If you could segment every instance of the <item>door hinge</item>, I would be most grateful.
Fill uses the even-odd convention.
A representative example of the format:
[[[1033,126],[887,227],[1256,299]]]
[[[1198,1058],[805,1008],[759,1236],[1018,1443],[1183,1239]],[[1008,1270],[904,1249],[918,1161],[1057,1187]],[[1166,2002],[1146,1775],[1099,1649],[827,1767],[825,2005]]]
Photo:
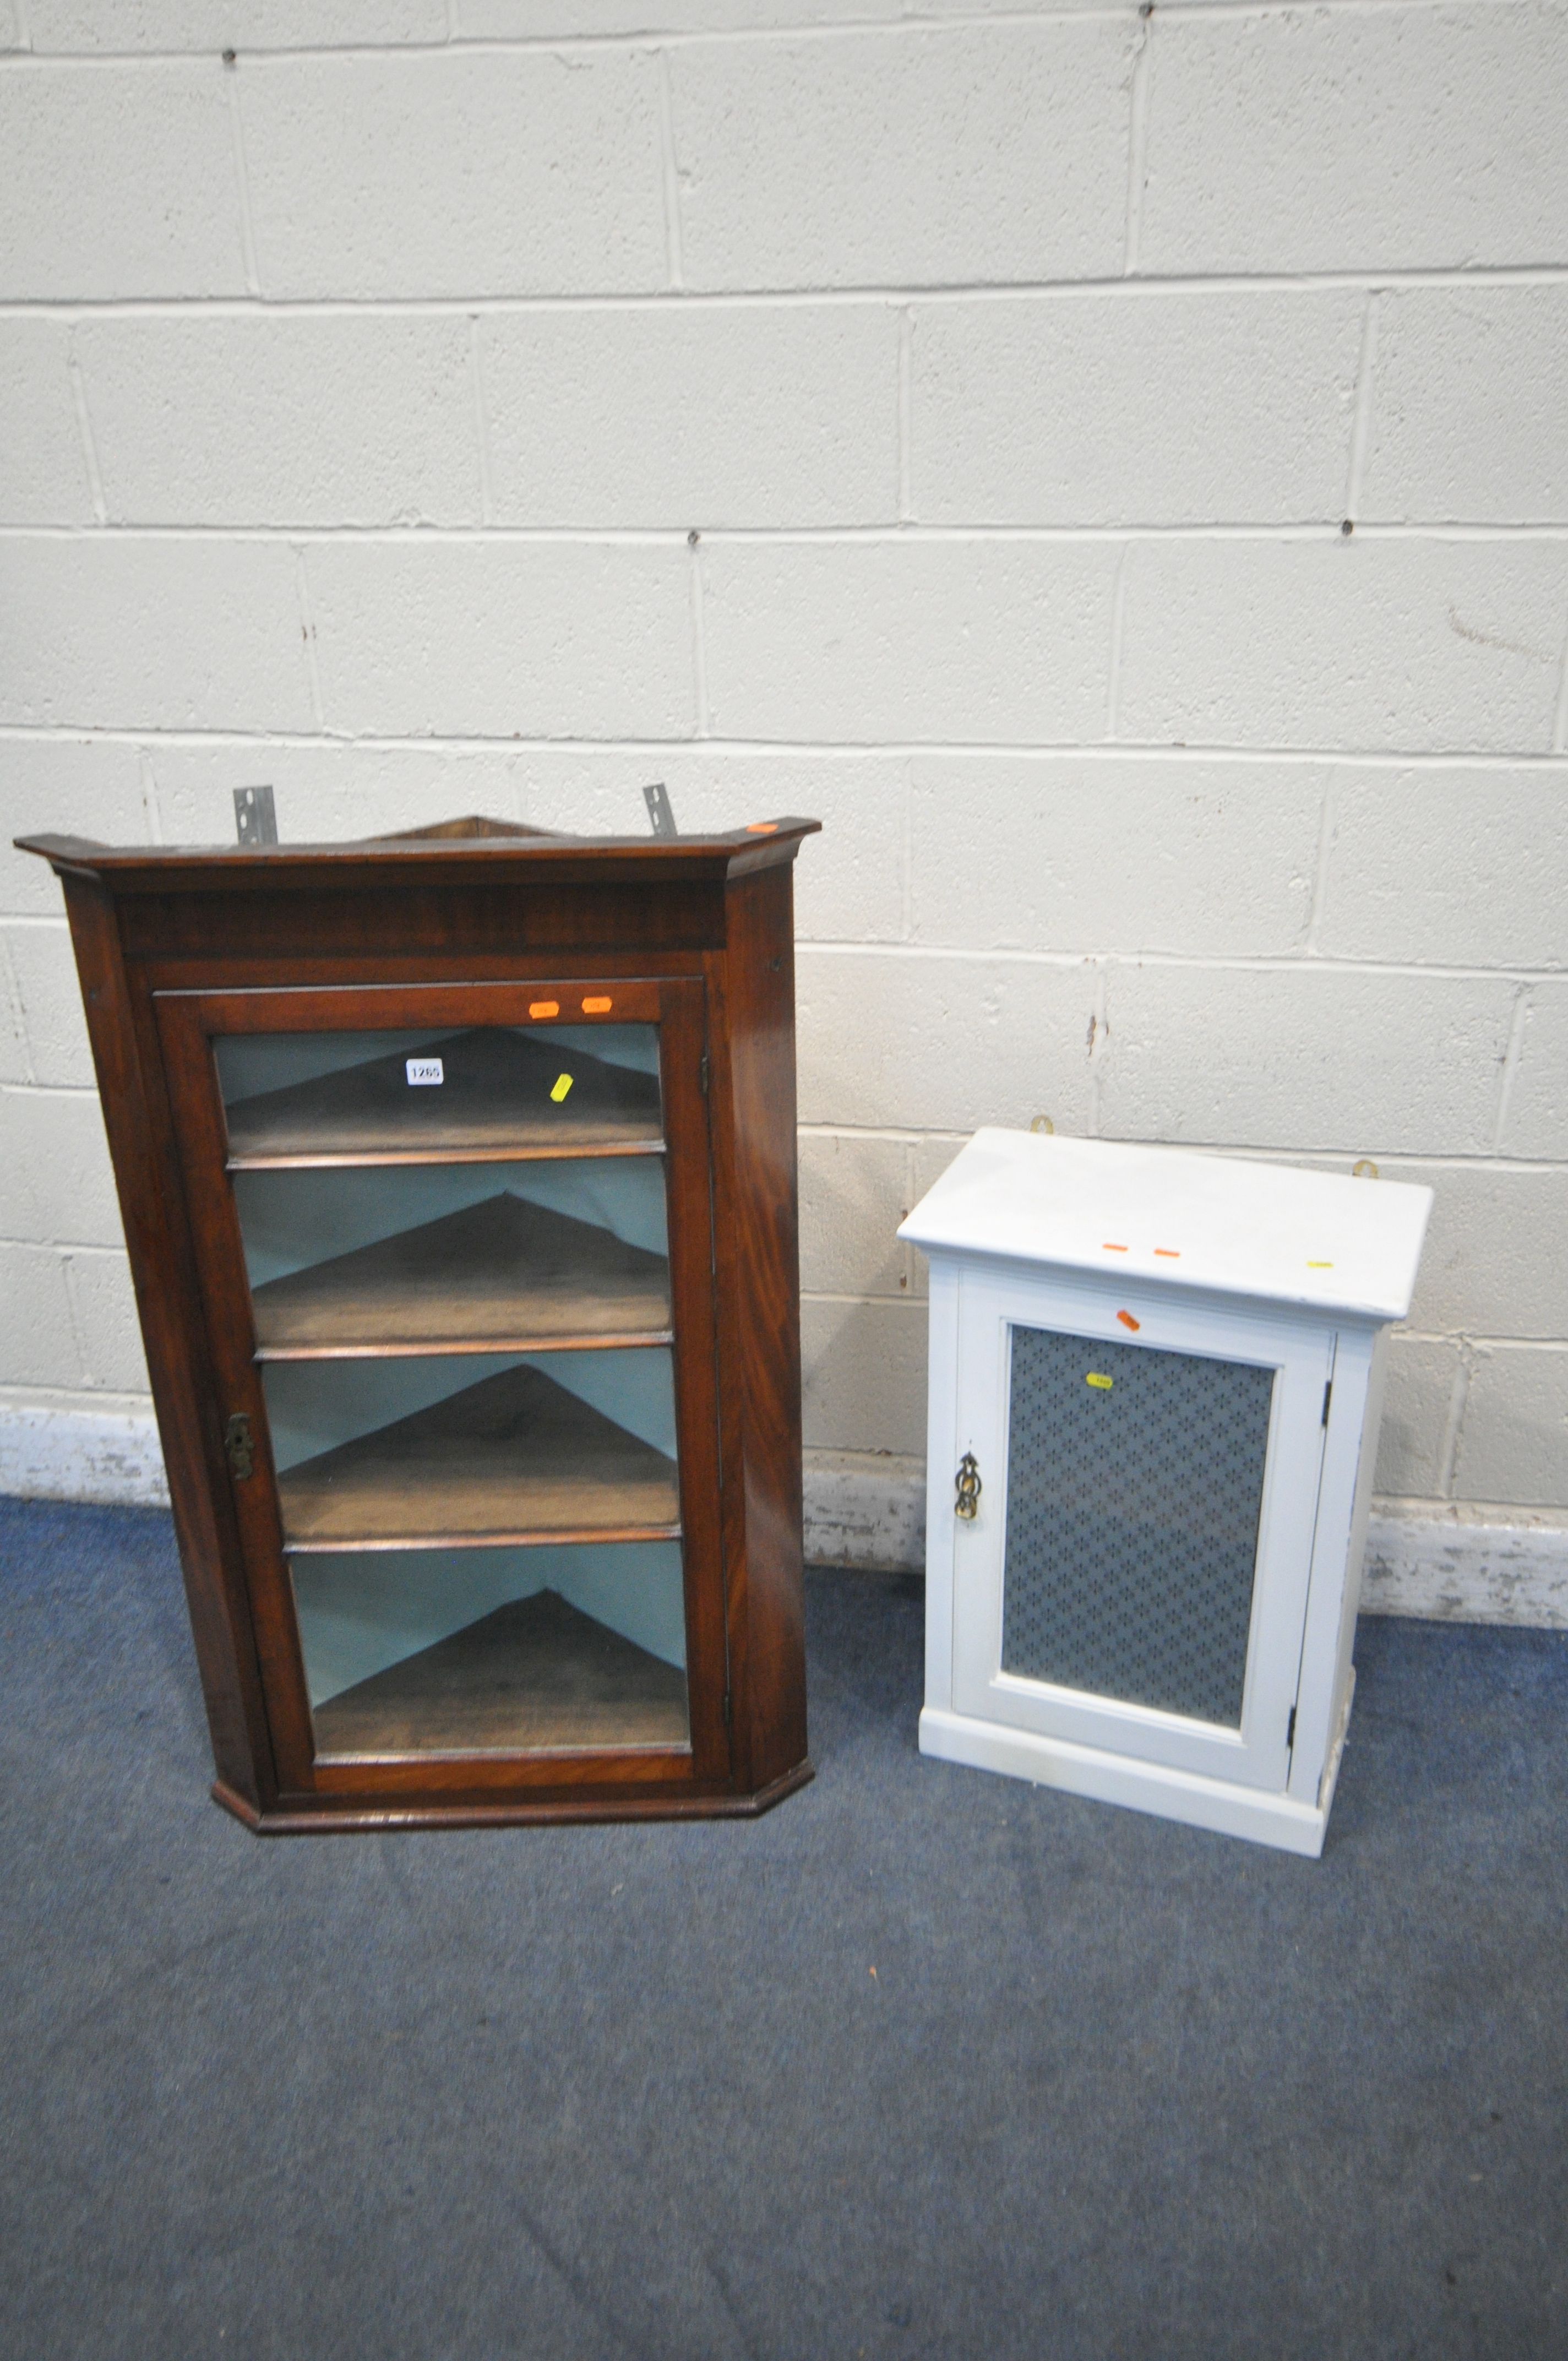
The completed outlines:
[[[710,1073],[708,1053],[704,1051],[701,1057],[699,1066],[699,1079],[701,1092],[705,1096],[708,1094]]]
[[[250,1421],[246,1414],[236,1413],[228,1419],[225,1433],[225,1445],[231,1474],[236,1480],[243,1481],[252,1477],[254,1462],[254,1444]]]
[[[1321,1424],[1326,1428],[1329,1420],[1330,1405],[1332,1395],[1332,1379],[1325,1383],[1321,1414]]]
[[[1293,1745],[1297,1717],[1297,1708],[1293,1705],[1288,1715],[1287,1736],[1288,1752]]]

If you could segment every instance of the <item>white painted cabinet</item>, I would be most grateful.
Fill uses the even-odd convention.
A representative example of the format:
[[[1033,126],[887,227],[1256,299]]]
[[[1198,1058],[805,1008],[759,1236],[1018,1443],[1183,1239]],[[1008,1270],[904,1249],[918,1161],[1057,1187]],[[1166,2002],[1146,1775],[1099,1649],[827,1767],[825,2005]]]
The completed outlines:
[[[978,1134],[900,1229],[931,1257],[926,1752],[1313,1854],[1321,1851],[1354,1686],[1351,1654],[1380,1406],[1383,1335],[1408,1307],[1431,1200],[1430,1190],[1174,1150],[987,1130]]]

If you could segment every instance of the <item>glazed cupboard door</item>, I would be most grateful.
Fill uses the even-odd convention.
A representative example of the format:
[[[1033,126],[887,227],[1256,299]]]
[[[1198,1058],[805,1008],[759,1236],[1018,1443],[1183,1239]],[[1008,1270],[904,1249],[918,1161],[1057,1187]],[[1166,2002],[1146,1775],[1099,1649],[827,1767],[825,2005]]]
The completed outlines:
[[[703,987],[698,982],[578,980],[551,983],[162,994],[157,1005],[225,1430],[227,1455],[280,1786],[298,1795],[402,1795],[718,1781],[729,1775]]]
[[[1189,1772],[1280,1791],[1288,1775],[1321,1472],[1331,1353],[1326,1338],[1252,1311],[1180,1304],[1151,1290],[1130,1289],[1120,1309],[1069,1283],[963,1271],[959,1282],[956,1467],[964,1471],[955,1518],[953,1703],[960,1713]]]

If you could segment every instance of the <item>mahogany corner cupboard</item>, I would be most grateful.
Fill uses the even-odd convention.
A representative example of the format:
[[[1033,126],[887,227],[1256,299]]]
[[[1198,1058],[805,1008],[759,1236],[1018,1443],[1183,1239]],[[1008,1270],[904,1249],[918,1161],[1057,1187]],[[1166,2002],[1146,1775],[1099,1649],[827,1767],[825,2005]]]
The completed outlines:
[[[53,863],[65,893],[164,1450],[222,1803],[257,1831],[759,1812],[808,1779],[804,1682],[792,884],[805,818],[703,837],[590,840],[472,818],[353,845],[116,849],[53,835],[22,840]]]

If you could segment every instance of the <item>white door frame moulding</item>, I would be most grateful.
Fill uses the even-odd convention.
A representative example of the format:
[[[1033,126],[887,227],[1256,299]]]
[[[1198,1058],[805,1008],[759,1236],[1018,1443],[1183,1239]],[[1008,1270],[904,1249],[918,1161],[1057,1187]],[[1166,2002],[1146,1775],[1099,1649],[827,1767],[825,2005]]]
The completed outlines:
[[[1436,1517],[1375,1504],[1367,1532],[1361,1612],[1449,1621],[1568,1630],[1568,1520],[1478,1520],[1462,1513]],[[155,1420],[146,1410],[107,1410],[15,1400],[0,1402],[0,1495],[153,1508],[168,1505],[168,1490]],[[810,1563],[884,1571],[919,1571],[925,1565],[926,1475],[922,1459],[808,1450],[805,1472],[806,1554]]]

